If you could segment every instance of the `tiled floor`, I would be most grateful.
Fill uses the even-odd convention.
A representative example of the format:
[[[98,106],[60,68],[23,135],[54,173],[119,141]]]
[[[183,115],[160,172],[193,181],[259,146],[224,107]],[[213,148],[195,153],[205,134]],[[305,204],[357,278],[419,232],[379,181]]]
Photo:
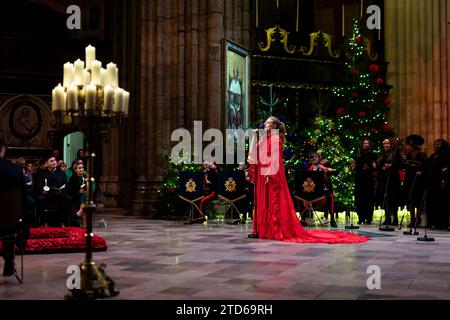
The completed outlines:
[[[107,263],[107,273],[117,284],[120,294],[116,299],[204,299],[208,300],[229,299],[412,299],[450,299],[450,232],[442,231],[428,232],[438,240],[433,243],[416,242],[416,237],[403,235],[399,230],[388,237],[376,237],[364,244],[347,245],[301,244],[249,239],[250,226],[222,224],[198,225],[186,225],[181,222],[151,220],[100,212],[95,219],[105,218],[108,224],[106,228],[96,228],[95,232],[105,237],[108,242],[108,251],[94,254],[96,264]],[[71,254],[25,255],[25,282],[20,286],[13,277],[0,277],[0,299],[62,299],[67,292],[66,283],[66,269],[69,265],[78,264],[84,260],[84,253]],[[367,285],[367,268],[372,265],[380,266],[381,274],[381,290],[368,290]],[[362,230],[379,233],[375,226],[361,228]]]

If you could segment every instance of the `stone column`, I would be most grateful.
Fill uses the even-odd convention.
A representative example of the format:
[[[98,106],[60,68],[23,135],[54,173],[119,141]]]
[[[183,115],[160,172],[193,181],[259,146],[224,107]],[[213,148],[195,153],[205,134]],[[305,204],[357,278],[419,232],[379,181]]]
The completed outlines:
[[[389,63],[387,82],[395,87],[391,91],[394,103],[391,118],[396,128],[398,135],[402,138],[414,133],[424,136],[429,154],[433,151],[432,147],[434,140],[440,138],[449,139],[449,118],[448,94],[450,87],[448,79],[449,66],[448,62],[450,45],[448,37],[449,6],[446,0],[399,0],[385,2],[386,59]]]

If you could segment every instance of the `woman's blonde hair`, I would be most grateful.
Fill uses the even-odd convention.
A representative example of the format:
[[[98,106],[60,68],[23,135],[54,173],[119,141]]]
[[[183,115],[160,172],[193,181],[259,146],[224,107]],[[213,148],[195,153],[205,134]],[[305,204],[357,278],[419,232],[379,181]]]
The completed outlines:
[[[274,124],[274,129],[278,129],[279,131],[279,135],[283,143],[285,142],[286,128],[284,123],[280,121],[277,117],[271,116],[268,119],[272,120]]]

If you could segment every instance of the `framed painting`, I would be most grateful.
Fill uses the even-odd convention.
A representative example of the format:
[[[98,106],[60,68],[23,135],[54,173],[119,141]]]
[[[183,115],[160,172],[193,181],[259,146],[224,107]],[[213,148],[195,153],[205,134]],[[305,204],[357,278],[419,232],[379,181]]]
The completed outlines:
[[[249,50],[233,42],[226,40],[225,59],[225,122],[225,129],[248,129],[250,118],[249,110],[250,94],[249,90],[250,78],[250,65]]]

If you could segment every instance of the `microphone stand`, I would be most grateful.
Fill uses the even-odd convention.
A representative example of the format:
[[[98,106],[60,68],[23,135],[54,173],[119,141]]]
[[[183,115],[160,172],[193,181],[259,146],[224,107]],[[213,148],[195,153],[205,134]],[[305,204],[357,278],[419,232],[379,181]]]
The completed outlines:
[[[417,212],[417,217],[415,217],[414,231],[411,227],[409,231],[404,231],[403,234],[406,235],[416,235],[420,234],[416,231],[420,215],[421,215],[423,206],[425,202],[426,193],[426,189],[422,198],[420,206],[418,211]],[[410,191],[407,203],[407,207],[409,207],[411,203],[413,191],[415,187],[417,179],[417,174],[416,174]],[[403,229],[402,228],[402,224],[404,216],[403,215],[399,230]],[[416,208],[410,208],[413,210]]]
[[[383,205],[385,213],[385,221],[389,216],[389,220],[390,222],[390,217],[388,197],[388,189],[390,181],[391,175],[391,168],[393,167],[389,167],[388,172],[387,171],[388,176],[385,188],[383,203]],[[389,225],[384,225],[386,226],[382,227],[381,219],[382,221],[382,217],[380,214],[380,223],[379,230],[381,231],[392,232],[396,229],[389,227]]]
[[[430,170],[428,173],[425,187],[424,194],[422,201],[423,207],[427,208],[426,207],[426,199],[430,181],[431,173],[435,163],[436,159],[437,158],[434,158]],[[419,237],[418,236],[417,241],[426,242],[431,242],[435,241],[435,238],[427,236],[427,227],[425,224],[425,228],[424,230],[425,234],[423,237]],[[418,216],[416,219],[414,233],[416,230],[419,218],[421,215],[421,211],[423,210],[420,210],[420,214],[418,211]],[[427,220],[427,225],[428,223],[428,218]]]

